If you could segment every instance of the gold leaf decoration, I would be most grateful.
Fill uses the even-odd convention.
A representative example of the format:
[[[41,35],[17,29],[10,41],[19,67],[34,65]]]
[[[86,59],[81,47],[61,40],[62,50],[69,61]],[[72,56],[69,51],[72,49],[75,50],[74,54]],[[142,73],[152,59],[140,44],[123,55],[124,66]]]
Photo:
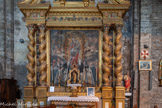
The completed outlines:
[[[116,55],[115,62],[115,68],[116,66],[115,70],[116,80],[116,85],[118,86],[122,86],[122,82],[123,76],[121,72],[122,70],[122,62],[121,64],[122,55],[121,50],[122,46],[121,39],[122,35],[121,26],[118,26],[117,31],[117,36],[115,42],[116,47],[115,50],[115,57]]]
[[[27,67],[27,68],[29,72],[27,76],[28,84],[30,86],[34,85],[33,84],[35,72],[34,73],[35,65],[35,47],[34,49],[35,44],[34,35],[33,36],[34,32],[34,28],[33,25],[29,25],[27,26],[29,31],[28,35],[29,41],[30,39],[28,46],[29,53],[27,54],[27,58],[29,62],[26,67]]]
[[[111,70],[109,66],[111,61],[110,56],[111,50],[109,44],[110,46],[110,38],[108,34],[108,30],[109,31],[107,27],[106,26],[105,32],[103,38],[103,55],[102,60],[103,58],[103,64],[102,69],[104,73],[103,76],[104,86],[110,86],[110,81],[109,76],[110,78],[110,72]]]
[[[23,1],[18,4],[37,4],[41,3],[42,0],[23,0]]]

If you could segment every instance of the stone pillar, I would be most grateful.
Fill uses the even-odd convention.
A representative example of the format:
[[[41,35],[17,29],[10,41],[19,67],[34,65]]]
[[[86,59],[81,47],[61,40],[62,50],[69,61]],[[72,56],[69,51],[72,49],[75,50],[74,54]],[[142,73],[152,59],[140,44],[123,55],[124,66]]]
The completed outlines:
[[[123,75],[122,74],[122,62],[121,64],[122,55],[121,51],[122,45],[121,41],[122,35],[122,29],[121,25],[117,25],[117,34],[115,42],[115,47],[116,45],[115,52],[115,72],[116,80],[115,95],[115,102],[116,108],[125,108],[125,87],[122,86]]]
[[[45,25],[43,24],[41,25],[39,25],[40,33],[39,39],[40,43],[39,50],[40,54],[39,59],[40,65],[39,69],[41,77],[40,75],[40,87],[39,85],[36,89],[36,96],[38,100],[38,104],[42,106],[42,105],[46,105],[47,97],[47,60],[46,45],[46,38],[45,29]]]
[[[28,29],[28,33],[29,43],[27,47],[28,47],[29,51],[28,55],[27,53],[27,58],[29,62],[26,67],[27,67],[29,74],[28,72],[27,78],[28,82],[28,86],[25,86],[24,88],[24,92],[25,104],[28,106],[32,106],[33,100],[33,99],[35,96],[35,89],[34,85],[35,69],[35,42],[34,29],[34,25],[30,24],[32,25],[27,25]]]
[[[102,92],[103,104],[103,108],[111,108],[112,106],[112,88],[110,82],[110,74],[111,70],[110,66],[111,62],[110,53],[111,55],[110,40],[110,36],[108,35],[109,27],[106,26],[105,29],[103,39],[103,55],[102,60],[103,58],[103,68],[102,66],[103,74],[103,80],[104,84],[103,82]]]

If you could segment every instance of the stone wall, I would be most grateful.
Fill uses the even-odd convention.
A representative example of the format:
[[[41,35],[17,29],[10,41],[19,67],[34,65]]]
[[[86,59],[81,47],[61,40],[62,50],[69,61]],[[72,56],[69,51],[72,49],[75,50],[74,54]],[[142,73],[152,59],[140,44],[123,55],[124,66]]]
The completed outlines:
[[[132,21],[133,25],[133,37],[132,35],[133,41],[133,55],[131,59],[133,62],[133,67],[132,71],[134,72],[134,78],[131,79],[133,79],[132,82],[134,82],[134,85],[132,85],[133,91],[133,106],[138,105],[138,67],[139,51],[139,25],[138,23],[139,19],[140,15],[139,17],[139,12],[138,8],[139,6],[137,0],[133,0],[132,4],[133,6],[133,23]]]
[[[142,0],[141,3],[141,15],[140,19],[141,17],[140,33],[141,37],[140,35],[140,53],[144,48],[145,50],[144,45],[147,45],[148,46],[147,50],[148,50],[150,55],[148,56],[150,57],[146,59],[151,59],[151,42],[152,30],[151,26],[152,27],[150,19],[150,16],[152,12],[152,2],[151,0],[147,1],[149,0]],[[150,94],[149,85],[149,71],[139,71],[140,73],[140,75],[138,76],[140,80],[140,85],[139,83],[140,90],[139,88],[140,96],[140,108],[149,108],[150,106],[149,102],[151,97],[149,96],[148,98],[148,94]],[[142,59],[141,55],[140,58],[141,59]]]
[[[1,14],[0,21],[1,19],[0,30],[0,37],[2,41],[1,43],[0,54],[1,61],[0,66],[1,69],[0,72],[1,77],[6,78],[11,78],[13,77],[14,79],[14,58],[13,54],[14,50],[12,49],[14,49],[13,45],[14,45],[13,41],[14,37],[14,12],[13,14],[14,3],[13,1],[5,0],[1,0],[0,3],[1,10]]]
[[[15,4],[14,13],[15,18],[14,22],[15,22],[14,32],[15,30],[14,35],[15,36],[14,43],[14,57],[15,61],[14,59],[15,73],[15,79],[17,79],[19,87],[22,93],[22,97],[23,97],[24,87],[25,86],[27,85],[27,81],[26,77],[28,72],[27,73],[26,65],[28,62],[27,58],[26,56],[28,52],[27,45],[29,40],[28,37],[28,30],[27,30],[24,16],[20,10],[19,9],[17,5],[18,2],[22,0],[15,0]],[[21,44],[20,39],[23,39],[24,41],[24,43],[22,43]]]
[[[0,0],[0,10],[1,8],[0,15],[1,15],[0,20],[1,21],[0,26],[0,41],[1,39],[0,46],[1,46],[0,49],[0,77],[1,79],[4,75],[3,76],[4,66],[4,40],[3,42],[4,38],[4,31],[5,33],[4,28],[4,1],[2,0]]]
[[[27,30],[25,26],[24,17],[22,13],[20,11],[17,6],[17,2],[22,0],[0,0],[0,10],[1,8],[0,15],[1,15],[0,18],[1,21],[0,26],[0,60],[0,78],[9,78],[7,79],[13,78],[17,80],[18,82],[19,89],[22,91],[22,98],[23,96],[23,87],[27,84],[26,77],[27,73],[26,66],[27,62],[26,55],[28,51],[27,48],[28,37],[27,36]],[[20,43],[19,39],[24,39],[25,41],[24,43]]]
[[[147,48],[144,48],[144,44],[148,46],[147,51],[148,49],[150,56],[146,59],[151,59],[152,61],[152,74],[153,72],[152,79],[152,87],[150,91],[149,88],[149,71],[139,71],[139,75],[138,75],[140,83],[138,83],[139,85],[137,88],[137,92],[136,97],[138,97],[137,95],[139,94],[139,100],[140,108],[154,108],[154,105],[158,105],[159,107],[160,108],[162,107],[162,98],[161,100],[162,94],[161,96],[162,88],[160,87],[159,86],[158,76],[159,68],[159,63],[162,58],[162,25],[161,27],[162,21],[162,15],[159,13],[162,13],[162,9],[161,4],[162,6],[162,1],[156,0],[141,0],[141,16],[138,18],[141,18],[140,25],[140,31],[138,31],[138,33],[140,32],[140,40],[137,39],[138,37],[134,36],[136,37],[134,38],[137,43],[140,42],[140,51]],[[133,44],[136,46],[136,43]],[[136,49],[135,47],[134,51]],[[142,59],[142,57],[139,58]],[[135,64],[137,63],[136,61]]]

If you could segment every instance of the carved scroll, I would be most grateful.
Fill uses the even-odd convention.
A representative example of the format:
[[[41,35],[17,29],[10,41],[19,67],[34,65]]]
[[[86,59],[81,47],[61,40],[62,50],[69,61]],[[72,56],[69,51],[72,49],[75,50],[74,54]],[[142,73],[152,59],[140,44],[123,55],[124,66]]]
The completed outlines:
[[[120,4],[128,4],[129,2],[129,0],[114,0]]]
[[[130,3],[129,0],[108,0],[108,3],[113,4],[129,4]]]
[[[40,30],[40,34],[39,38],[40,44],[39,48],[40,54],[39,60],[40,64],[40,68],[39,69],[41,75],[40,78],[40,82],[41,86],[45,86],[46,84],[47,73],[46,72],[47,68],[46,55],[46,42],[45,29],[44,25],[41,25],[39,26]]]
[[[109,66],[111,62],[110,53],[111,53],[110,44],[110,37],[108,36],[108,32],[109,28],[107,27],[106,26],[105,32],[103,38],[103,59],[102,57],[103,61],[103,68],[102,66],[103,71],[104,75],[103,73],[103,78],[104,86],[110,86],[110,81],[109,76],[110,78],[110,72],[111,70]]]
[[[66,0],[59,0],[60,4],[60,6],[65,6],[65,4]]]
[[[42,0],[23,0],[23,1],[18,4],[37,4],[41,3]]]
[[[121,64],[122,55],[121,50],[122,46],[121,39],[122,35],[121,26],[118,26],[117,31],[117,36],[115,42],[116,47],[115,50],[115,57],[116,55],[115,62],[115,70],[116,82],[116,86],[122,86],[122,84],[123,76],[121,70],[122,72],[122,62]]]
[[[35,47],[34,49],[35,45],[34,32],[34,30],[33,25],[29,25],[27,26],[28,28],[28,33],[29,43],[27,47],[28,47],[29,53],[27,54],[27,58],[29,62],[26,67],[27,68],[29,72],[27,76],[28,84],[30,86],[32,86],[34,81],[35,71]]]
[[[83,0],[84,6],[87,7],[89,6],[89,0]]]

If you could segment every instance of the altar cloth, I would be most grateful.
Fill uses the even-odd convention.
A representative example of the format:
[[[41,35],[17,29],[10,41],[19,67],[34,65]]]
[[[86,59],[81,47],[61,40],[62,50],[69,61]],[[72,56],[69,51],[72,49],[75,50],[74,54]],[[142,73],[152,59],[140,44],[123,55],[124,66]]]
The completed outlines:
[[[50,96],[52,97],[48,97],[48,101],[59,101],[72,102],[99,102],[99,98],[94,96],[80,96],[76,97],[62,96]]]
[[[78,87],[82,85],[80,84],[67,84],[67,86],[74,87]]]

